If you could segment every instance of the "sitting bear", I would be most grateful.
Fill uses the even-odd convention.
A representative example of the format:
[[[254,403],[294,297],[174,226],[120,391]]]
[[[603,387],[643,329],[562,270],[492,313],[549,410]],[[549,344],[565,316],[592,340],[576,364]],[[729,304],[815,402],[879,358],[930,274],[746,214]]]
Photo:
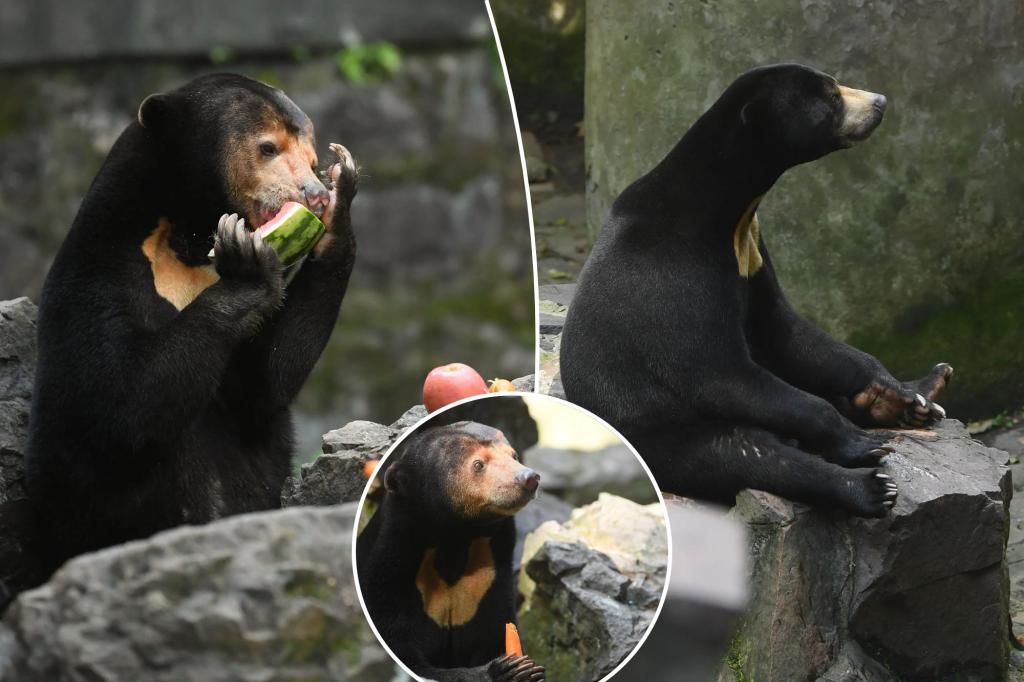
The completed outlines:
[[[886,97],[841,86],[833,77],[801,65],[784,64],[757,68],[740,76],[686,133],[667,157],[618,196],[581,274],[561,340],[561,376],[567,398],[605,418],[636,446],[664,491],[730,504],[739,490],[753,487],[801,502],[869,517],[884,516],[896,501],[896,486],[878,467],[888,434],[864,431],[861,426],[922,426],[945,415],[937,403],[953,370],[941,362],[922,380],[904,383],[893,378],[877,359],[834,339],[793,311],[780,288],[756,218],[757,205],[785,170],[865,140],[883,119]]]
[[[26,460],[27,484],[35,516],[31,542],[43,556],[47,575],[69,557],[183,524],[203,523],[230,514],[278,507],[281,487],[290,470],[293,436],[289,407],[319,357],[336,322],[356,253],[349,212],[358,176],[349,152],[339,145],[331,145],[339,160],[329,170],[331,190],[318,179],[313,127],[308,117],[281,91],[237,74],[203,76],[173,91],[146,97],[133,121],[115,143],[86,196],[45,281],[38,320],[39,355]],[[301,202],[322,218],[328,230],[298,269],[285,273],[274,251],[251,233],[288,201]]]
[[[371,622],[393,653],[416,674],[440,682],[470,682],[488,680],[507,682],[541,682],[545,671],[526,656],[505,655],[504,640],[505,624],[517,622],[513,559],[516,537],[514,515],[538,493],[540,475],[519,463],[518,456],[500,431],[478,423],[466,421],[423,429],[406,439],[400,451],[385,460],[378,474],[384,476],[384,492],[378,508],[358,538],[356,552],[359,586]]]

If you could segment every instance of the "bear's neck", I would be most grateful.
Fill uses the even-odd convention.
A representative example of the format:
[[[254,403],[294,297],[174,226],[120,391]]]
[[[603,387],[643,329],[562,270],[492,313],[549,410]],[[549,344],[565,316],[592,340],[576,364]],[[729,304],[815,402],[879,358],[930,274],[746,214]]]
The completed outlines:
[[[758,146],[745,139],[749,134],[739,123],[739,114],[726,113],[714,107],[696,122],[662,161],[636,184],[639,190],[634,199],[639,205],[658,206],[664,219],[659,224],[673,231],[692,231],[706,234],[710,225],[715,233],[731,238],[736,227],[750,207],[768,192],[784,171],[770,160],[760,157],[756,151]]]
[[[514,534],[514,519],[510,517],[490,523],[473,524],[453,517],[439,520],[434,513],[426,513],[421,509],[414,509],[403,499],[385,497],[377,512],[381,517],[381,532],[400,535],[409,543],[421,547],[446,547],[469,546],[476,538],[489,537],[505,533],[510,526]]]

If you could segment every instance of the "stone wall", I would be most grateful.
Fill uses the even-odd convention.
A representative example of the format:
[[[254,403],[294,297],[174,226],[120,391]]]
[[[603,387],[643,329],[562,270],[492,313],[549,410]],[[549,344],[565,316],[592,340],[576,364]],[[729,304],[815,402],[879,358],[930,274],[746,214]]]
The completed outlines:
[[[1019,3],[869,2],[834,3],[815,0],[801,3],[705,2],[591,0],[587,9],[586,110],[589,226],[596,232],[612,200],[631,181],[651,168],[737,75],[756,65],[792,60],[813,65],[856,87],[887,94],[890,105],[884,122],[867,144],[790,171],[764,200],[758,214],[781,280],[797,307],[834,333],[877,355],[902,377],[920,376],[936,361],[949,361],[958,371],[947,407],[957,416],[971,416],[1019,406],[1024,395],[1024,308],[1019,304],[1024,291],[1024,197],[1019,170],[1024,164],[1024,40],[1024,6]]]

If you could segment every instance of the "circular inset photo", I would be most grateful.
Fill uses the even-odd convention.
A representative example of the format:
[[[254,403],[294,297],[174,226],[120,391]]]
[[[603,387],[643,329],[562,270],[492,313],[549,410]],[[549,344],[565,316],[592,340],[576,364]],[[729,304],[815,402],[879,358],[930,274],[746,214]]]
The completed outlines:
[[[407,672],[420,679],[457,682],[488,680],[507,682],[595,682],[611,677],[632,656],[650,632],[664,601],[670,544],[665,506],[648,470],[630,446],[606,423],[576,405],[544,395],[503,393],[482,396],[451,405],[422,420],[389,450],[372,472],[357,516],[354,561],[361,604],[378,639]]]

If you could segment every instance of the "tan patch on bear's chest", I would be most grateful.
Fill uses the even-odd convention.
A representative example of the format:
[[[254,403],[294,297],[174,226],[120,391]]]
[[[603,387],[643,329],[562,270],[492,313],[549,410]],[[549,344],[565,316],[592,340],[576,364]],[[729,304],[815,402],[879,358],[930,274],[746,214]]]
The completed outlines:
[[[213,265],[189,266],[181,262],[169,243],[172,224],[165,218],[161,218],[156,228],[142,244],[142,251],[150,263],[155,288],[158,294],[173,305],[180,311],[190,303],[204,290],[218,281],[219,277]]]
[[[748,278],[756,274],[762,266],[763,260],[759,250],[759,226],[756,213],[761,197],[759,196],[752,201],[745,211],[734,231],[733,241],[735,256],[737,261],[739,276]]]
[[[496,573],[489,538],[484,537],[475,539],[469,549],[466,567],[462,576],[453,584],[449,584],[438,572],[435,565],[436,549],[427,549],[416,576],[416,584],[422,598],[424,611],[439,627],[448,628],[466,624],[475,616],[480,603],[492,586]]]

